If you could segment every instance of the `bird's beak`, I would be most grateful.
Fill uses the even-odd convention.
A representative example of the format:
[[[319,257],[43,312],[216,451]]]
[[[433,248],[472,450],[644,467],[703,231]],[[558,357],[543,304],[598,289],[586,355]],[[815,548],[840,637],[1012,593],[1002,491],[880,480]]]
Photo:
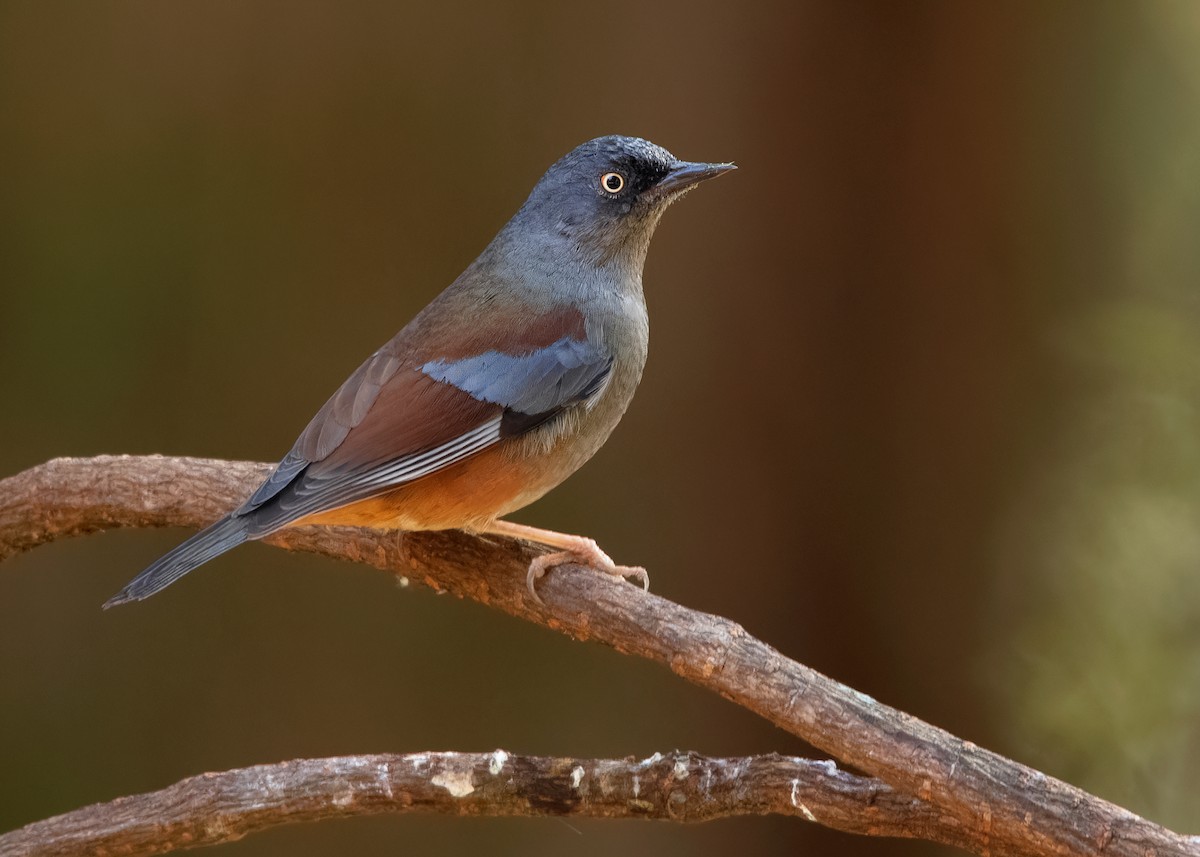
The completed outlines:
[[[656,195],[663,196],[672,196],[682,191],[689,189],[697,184],[736,169],[734,163],[705,163],[680,161],[676,163],[654,188]]]

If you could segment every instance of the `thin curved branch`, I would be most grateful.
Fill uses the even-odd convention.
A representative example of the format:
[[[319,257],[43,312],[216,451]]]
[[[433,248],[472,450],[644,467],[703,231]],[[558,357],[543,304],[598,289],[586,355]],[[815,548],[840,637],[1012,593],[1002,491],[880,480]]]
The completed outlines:
[[[946,825],[929,806],[872,781],[839,770],[832,764],[775,755],[728,759],[678,753],[635,761],[514,756],[499,750],[489,754],[459,753],[386,754],[289,761],[191,777],[162,790],[94,805],[39,822],[0,837],[0,857],[68,857],[112,853],[137,857],[226,842],[282,824],[378,814],[433,813],[500,817],[547,815],[701,822],[730,816],[777,814],[796,816],[851,833],[879,836],[919,836],[952,845],[979,846],[978,838],[954,825]]]
[[[841,760],[936,808],[948,819],[981,837],[977,853],[1033,854],[1200,855],[1200,839],[1183,837],[1081,790],[965,741],[791,661],[729,620],[695,611],[582,568],[562,566],[538,584],[544,606],[531,601],[524,585],[524,571],[536,548],[512,541],[452,532],[402,534],[345,528],[303,528],[278,534],[267,541],[279,546],[362,562],[489,605],[580,639],[596,639],[621,651],[660,661],[682,677],[718,693]],[[118,526],[202,526],[241,502],[265,474],[269,465],[180,458],[107,456],[90,459],[57,459],[0,482],[0,559],[52,539]]]

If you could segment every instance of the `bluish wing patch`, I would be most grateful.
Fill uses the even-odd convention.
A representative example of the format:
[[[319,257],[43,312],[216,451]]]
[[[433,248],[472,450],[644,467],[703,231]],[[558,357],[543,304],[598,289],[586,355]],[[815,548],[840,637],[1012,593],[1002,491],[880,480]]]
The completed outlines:
[[[370,454],[380,442],[397,440],[391,430],[360,437],[360,448],[346,462],[334,460],[353,429],[363,426],[384,385],[402,376],[395,374],[399,361],[382,350],[365,363],[323,407],[289,453],[236,515],[254,514],[251,536],[255,538],[302,517],[369,497],[432,473],[479,452],[506,437],[521,435],[556,418],[566,408],[589,401],[604,388],[614,361],[603,349],[569,336],[523,355],[493,351],[460,360],[436,360],[425,363],[418,371],[429,380],[455,388],[455,394],[482,408],[478,422],[455,429],[436,445],[426,446],[408,441],[400,445],[413,449],[407,454],[392,454],[390,445],[381,447],[381,454]],[[421,407],[463,408],[464,402],[445,402],[439,398],[420,400],[421,388],[407,384],[399,401],[407,403],[416,389],[415,414],[421,416]],[[502,414],[490,409],[492,405],[503,409]]]
[[[478,399],[527,415],[549,414],[586,399],[601,387],[611,368],[612,358],[603,350],[585,341],[565,337],[549,345],[527,354],[515,355],[492,351],[459,360],[434,360],[423,365],[420,370],[433,379],[450,384]]]

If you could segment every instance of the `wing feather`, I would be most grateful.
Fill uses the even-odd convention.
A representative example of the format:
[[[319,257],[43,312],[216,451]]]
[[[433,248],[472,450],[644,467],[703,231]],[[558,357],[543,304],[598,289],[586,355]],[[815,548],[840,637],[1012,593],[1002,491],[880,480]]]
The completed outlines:
[[[587,341],[581,320],[573,319],[568,334],[547,342],[546,324],[526,326],[538,343],[522,346],[519,333],[498,337],[497,349],[462,358],[440,358],[419,363],[406,355],[418,350],[403,342],[404,333],[369,358],[322,407],[290,451],[237,515],[253,515],[252,535],[263,535],[300,518],[375,496],[448,467],[506,438],[543,426],[566,409],[587,402],[602,390],[613,365],[608,351]],[[562,330],[557,315],[550,318]]]

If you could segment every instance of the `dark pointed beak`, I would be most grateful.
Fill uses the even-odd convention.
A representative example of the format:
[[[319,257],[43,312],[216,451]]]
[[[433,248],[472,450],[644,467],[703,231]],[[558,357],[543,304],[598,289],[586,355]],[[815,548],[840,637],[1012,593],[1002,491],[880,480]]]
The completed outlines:
[[[666,175],[655,186],[656,193],[663,196],[673,195],[678,192],[689,189],[699,183],[713,178],[736,169],[734,163],[705,163],[680,161],[675,164]]]

